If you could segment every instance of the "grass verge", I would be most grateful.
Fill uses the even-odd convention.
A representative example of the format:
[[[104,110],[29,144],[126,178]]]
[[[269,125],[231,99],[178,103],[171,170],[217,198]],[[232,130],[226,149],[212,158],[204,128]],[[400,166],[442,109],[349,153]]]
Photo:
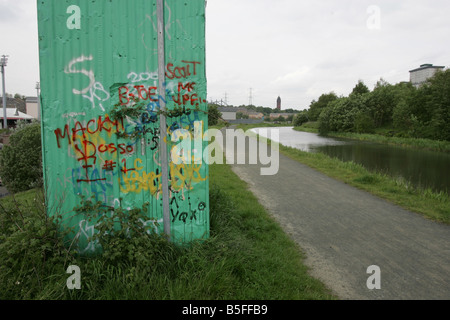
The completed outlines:
[[[255,300],[335,299],[321,283],[308,275],[307,268],[302,264],[303,257],[299,249],[262,207],[247,187],[231,170],[228,165],[211,165],[210,170],[210,200],[211,238],[205,241],[194,243],[188,247],[178,247],[161,238],[142,235],[145,239],[117,239],[119,245],[131,246],[131,250],[118,259],[101,256],[90,258],[78,256],[64,241],[57,225],[60,221],[47,218],[42,207],[42,198],[40,189],[0,199],[0,299],[83,299],[94,300],[98,299],[193,300],[220,300],[224,299]],[[78,265],[81,271],[81,290],[68,290],[66,284],[69,276],[66,272],[68,265]]]

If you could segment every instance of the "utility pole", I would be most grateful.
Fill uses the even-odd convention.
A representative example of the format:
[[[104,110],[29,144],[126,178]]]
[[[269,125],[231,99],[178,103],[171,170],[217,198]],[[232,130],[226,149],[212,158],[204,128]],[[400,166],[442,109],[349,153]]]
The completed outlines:
[[[164,232],[171,242],[171,226],[169,206],[169,192],[168,171],[169,169],[166,138],[167,139],[166,117],[164,113],[166,110],[165,61],[165,47],[164,0],[157,0],[157,10],[158,52],[158,65],[159,97],[160,109],[162,112],[160,115],[160,144],[159,149],[161,164],[161,180],[162,190],[163,212],[163,216]]]
[[[5,129],[8,127],[7,124],[6,102],[7,101],[6,99],[5,80],[5,68],[7,64],[8,58],[8,56],[4,55],[3,55],[0,61],[1,71],[2,75],[2,79],[3,97],[3,119],[4,117],[3,125],[3,129]]]
[[[40,82],[37,82],[36,84],[37,96],[38,116],[38,120],[41,120],[41,113],[40,108],[41,110],[40,101]]]

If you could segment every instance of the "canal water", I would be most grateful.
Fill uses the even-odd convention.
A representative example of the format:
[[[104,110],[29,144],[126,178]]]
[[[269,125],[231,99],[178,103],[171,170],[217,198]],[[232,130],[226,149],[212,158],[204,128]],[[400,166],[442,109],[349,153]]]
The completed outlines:
[[[278,127],[276,128],[263,128],[266,129],[275,129],[279,130],[279,143],[305,151],[310,152],[320,152],[339,159],[343,161],[352,161],[360,164],[370,170],[385,173],[395,177],[400,177],[409,181],[416,186],[424,188],[430,188],[436,191],[450,192],[450,154],[446,153],[411,149],[377,143],[357,141],[346,139],[330,138],[322,137],[317,134],[304,132],[295,131],[292,127]],[[264,136],[264,130],[260,132],[261,127],[252,130]]]

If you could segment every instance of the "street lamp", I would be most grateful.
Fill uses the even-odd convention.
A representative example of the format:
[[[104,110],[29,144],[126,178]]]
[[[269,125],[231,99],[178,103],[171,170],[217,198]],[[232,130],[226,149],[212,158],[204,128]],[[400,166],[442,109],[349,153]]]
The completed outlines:
[[[3,96],[3,118],[4,116],[3,128],[6,129],[7,127],[7,122],[6,105],[6,101],[5,82],[5,68],[7,64],[8,58],[8,56],[4,55],[3,54],[1,60],[0,58],[0,63],[2,76],[2,80]]]

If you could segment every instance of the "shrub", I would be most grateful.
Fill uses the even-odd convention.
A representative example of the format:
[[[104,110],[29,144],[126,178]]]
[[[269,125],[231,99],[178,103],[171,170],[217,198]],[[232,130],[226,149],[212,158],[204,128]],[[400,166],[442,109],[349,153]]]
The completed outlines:
[[[10,146],[4,146],[0,154],[0,176],[3,183],[9,191],[14,193],[28,190],[32,188],[41,186],[43,181],[42,177],[41,130],[39,123],[33,123],[16,129],[10,137]]]
[[[358,133],[374,133],[375,125],[374,121],[371,116],[365,113],[360,112],[355,118],[355,124],[354,122],[355,130]]]
[[[308,116],[306,112],[302,112],[295,116],[294,121],[294,126],[301,126],[305,123],[309,121]]]
[[[208,107],[208,125],[211,126],[217,125],[222,116],[221,112],[219,110],[217,105],[213,104],[209,104]]]
[[[4,200],[0,204],[0,300],[11,299],[39,299],[42,292],[51,287],[53,291],[64,288],[66,276],[63,271],[67,269],[67,262],[75,262],[74,253],[69,244],[63,242],[65,235],[59,227],[61,216],[48,217],[42,204],[44,197],[33,190],[26,195],[33,197],[27,201],[18,200],[14,197]]]

